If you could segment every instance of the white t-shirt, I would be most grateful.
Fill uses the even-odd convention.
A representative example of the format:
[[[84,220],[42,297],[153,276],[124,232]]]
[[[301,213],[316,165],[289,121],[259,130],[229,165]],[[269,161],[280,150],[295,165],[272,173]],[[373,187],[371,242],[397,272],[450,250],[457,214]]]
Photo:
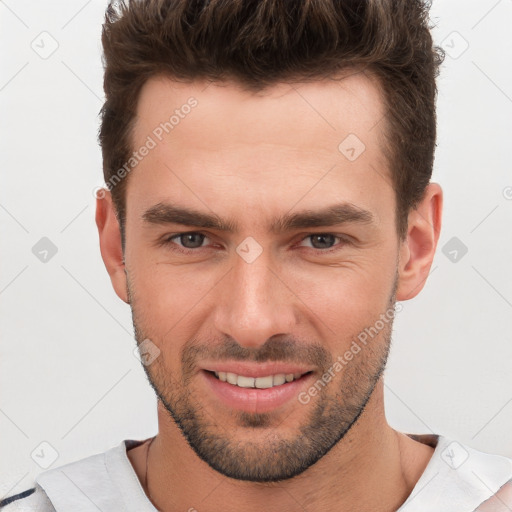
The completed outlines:
[[[157,512],[145,493],[127,455],[127,450],[144,442],[139,440],[124,440],[118,445],[104,452],[43,472],[36,477],[34,487],[24,492],[0,501],[0,511],[5,512],[28,511],[51,512],[121,512]],[[512,458],[484,453],[440,435],[425,434],[421,435],[407,434],[412,438],[436,448],[432,457],[409,497],[396,512],[510,512],[512,508]]]

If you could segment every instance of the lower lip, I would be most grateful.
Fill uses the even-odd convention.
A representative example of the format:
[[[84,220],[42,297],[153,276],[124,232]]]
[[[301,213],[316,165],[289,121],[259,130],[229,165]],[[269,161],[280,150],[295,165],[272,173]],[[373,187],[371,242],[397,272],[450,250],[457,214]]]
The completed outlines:
[[[222,402],[229,407],[252,413],[262,413],[271,411],[285,404],[291,400],[298,397],[300,391],[314,374],[307,374],[296,380],[275,387],[263,389],[253,388],[244,388],[236,386],[220,380],[211,373],[204,370],[202,372],[209,387]]]

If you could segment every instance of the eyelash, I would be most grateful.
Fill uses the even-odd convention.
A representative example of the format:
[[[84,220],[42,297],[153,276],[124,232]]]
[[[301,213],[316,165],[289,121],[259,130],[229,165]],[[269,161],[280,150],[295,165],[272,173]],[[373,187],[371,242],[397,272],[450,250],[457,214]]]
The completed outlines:
[[[186,254],[197,253],[199,250],[207,248],[202,246],[194,249],[185,248],[172,242],[173,239],[186,235],[202,235],[209,239],[207,234],[200,232],[190,231],[192,232],[180,232],[166,236],[159,244],[159,245],[168,247],[172,245],[176,245],[171,249]],[[300,241],[301,242],[313,236],[326,235],[331,235],[342,242],[342,246],[351,244],[351,241],[346,237],[332,233],[322,232],[317,233],[311,233],[302,238]],[[324,254],[328,254],[339,250],[343,247],[338,247],[337,245],[326,249],[316,249],[312,247],[308,247],[306,248]]]

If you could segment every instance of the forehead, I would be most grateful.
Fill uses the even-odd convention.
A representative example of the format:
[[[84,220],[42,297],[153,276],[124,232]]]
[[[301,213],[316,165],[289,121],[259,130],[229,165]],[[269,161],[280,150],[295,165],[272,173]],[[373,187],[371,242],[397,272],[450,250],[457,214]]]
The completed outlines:
[[[383,207],[394,193],[381,147],[382,132],[384,128],[385,108],[378,82],[364,72],[346,74],[339,80],[328,79],[312,82],[273,85],[259,92],[246,91],[234,82],[214,83],[199,81],[186,83],[155,76],[145,84],[140,93],[132,143],[135,149],[142,147],[151,138],[152,148],[131,173],[130,179],[136,186],[128,186],[127,202],[136,201],[142,209],[164,201],[174,201],[188,196],[201,207],[211,204],[227,212],[230,204],[243,203],[255,213],[276,212],[280,201],[283,208],[290,207],[308,189],[307,197],[301,200],[301,206],[315,208],[324,200],[344,200],[370,210],[380,201]]]
[[[252,140],[256,143],[278,143],[296,149],[314,144],[314,148],[337,154],[339,142],[348,134],[354,134],[367,146],[379,141],[379,136],[385,111],[383,99],[377,79],[364,72],[347,72],[332,79],[325,79],[312,82],[278,83],[257,92],[248,91],[234,82],[219,82],[197,81],[189,83],[179,82],[160,76],[149,79],[141,90],[137,107],[137,117],[134,133],[135,142],[156,129],[164,122],[172,123],[172,137],[167,138],[176,145],[187,140],[193,133],[195,146],[199,149],[213,151],[223,147]],[[161,136],[169,135],[171,130],[164,131]],[[193,107],[188,106],[192,102],[197,104]]]

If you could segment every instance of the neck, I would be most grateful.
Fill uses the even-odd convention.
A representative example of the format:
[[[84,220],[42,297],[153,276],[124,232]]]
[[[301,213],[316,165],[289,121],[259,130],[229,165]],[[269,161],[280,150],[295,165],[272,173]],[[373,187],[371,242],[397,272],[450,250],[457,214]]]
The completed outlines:
[[[268,508],[268,504],[272,502],[272,508],[284,512],[297,511],[297,503],[303,509],[344,512],[367,510],[393,511],[397,509],[409,496],[431,457],[433,449],[415,441],[391,428],[385,420],[383,401],[383,383],[381,379],[361,416],[349,432],[320,460],[301,474],[289,480],[272,483],[260,483],[241,481],[225,477],[211,468],[196,455],[162,405],[158,402],[159,433],[152,443],[148,467],[149,471],[149,485],[152,501],[159,510],[201,510],[229,512],[242,509],[251,512]],[[145,465],[139,476],[144,481]]]

